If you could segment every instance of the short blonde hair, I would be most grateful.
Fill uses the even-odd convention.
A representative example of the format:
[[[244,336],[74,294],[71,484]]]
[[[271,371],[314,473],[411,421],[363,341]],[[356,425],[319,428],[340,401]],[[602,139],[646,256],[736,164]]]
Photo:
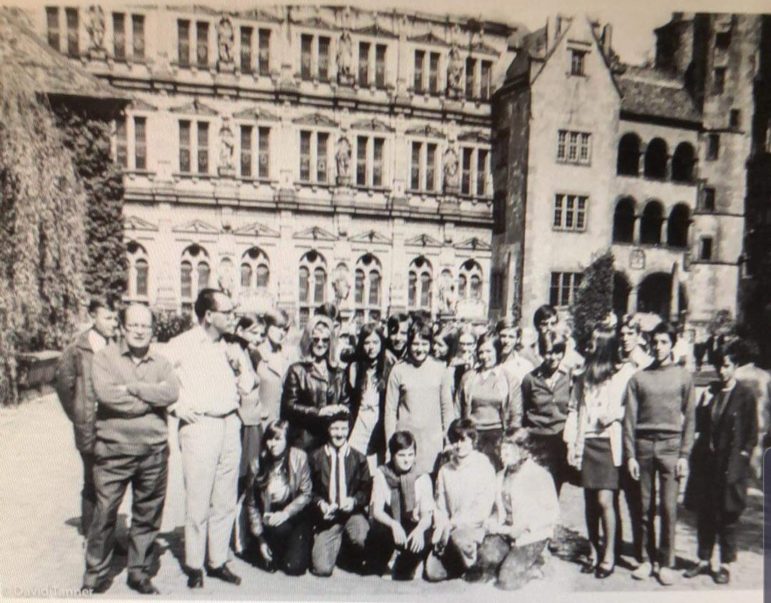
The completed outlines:
[[[332,322],[327,316],[321,315],[314,315],[308,319],[300,340],[300,349],[303,356],[306,360],[311,359],[312,339],[313,334],[317,329],[322,328],[327,329],[330,337],[327,358],[328,364],[333,367],[337,364],[335,356],[336,344],[336,339],[334,327]]]

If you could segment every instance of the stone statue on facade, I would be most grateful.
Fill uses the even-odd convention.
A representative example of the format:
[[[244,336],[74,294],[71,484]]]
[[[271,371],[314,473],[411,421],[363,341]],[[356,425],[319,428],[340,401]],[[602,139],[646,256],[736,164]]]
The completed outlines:
[[[353,66],[353,44],[349,31],[344,31],[341,35],[338,41],[336,58],[338,83],[342,85],[352,85],[354,81]]]
[[[217,65],[219,71],[233,71],[235,67],[234,60],[234,32],[232,23],[229,17],[223,16],[220,20],[217,26],[218,52],[218,60]]]
[[[93,58],[103,58],[107,55],[104,46],[105,24],[105,15],[101,6],[91,5],[88,9],[88,21],[86,25],[86,29],[89,36],[89,55]]]
[[[438,294],[439,296],[439,310],[440,314],[455,314],[458,299],[455,284],[451,276],[444,274],[440,282]]]
[[[350,171],[351,155],[352,151],[350,143],[344,135],[338,141],[335,155],[337,171],[337,181],[338,185],[346,185],[350,183]]]
[[[447,91],[450,98],[458,99],[462,97],[463,91],[463,83],[464,63],[457,45],[453,44],[448,56],[447,81]]]
[[[332,285],[335,297],[335,305],[339,308],[348,297],[351,289],[350,277],[347,269],[341,267],[337,271],[337,273],[332,283]]]
[[[445,152],[443,158],[444,186],[444,192],[447,194],[457,194],[460,186],[459,160],[456,151],[450,146]]]
[[[220,147],[218,173],[222,176],[235,176],[235,139],[231,124],[229,119],[225,119],[219,131]]]

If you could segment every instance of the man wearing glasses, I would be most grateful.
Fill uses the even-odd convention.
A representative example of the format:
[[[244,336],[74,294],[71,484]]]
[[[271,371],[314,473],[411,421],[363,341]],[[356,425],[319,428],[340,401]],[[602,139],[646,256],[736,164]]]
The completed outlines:
[[[161,525],[168,471],[168,457],[166,409],[178,399],[179,387],[170,362],[150,349],[153,324],[152,314],[146,306],[134,303],[126,309],[123,322],[125,337],[121,342],[112,344],[95,354],[92,372],[94,389],[98,403],[95,427],[96,433],[94,478],[97,500],[93,521],[89,527],[83,588],[93,592],[105,592],[109,586],[109,573],[114,548],[117,513],[127,487],[132,484],[132,517],[129,538],[127,586],[143,594],[159,593],[149,578],[150,552]]]
[[[239,407],[239,391],[251,391],[254,386],[254,372],[244,365],[246,355],[230,355],[228,345],[222,338],[223,334],[232,331],[235,305],[225,293],[207,288],[200,291],[193,307],[199,324],[169,342],[168,352],[180,383],[180,400],[171,410],[179,419],[179,441],[186,494],[185,547],[185,562],[188,572],[188,588],[203,588],[203,565],[208,552],[208,575],[232,584],[240,584],[240,578],[231,572],[226,564],[237,504],[237,489],[241,451]]]

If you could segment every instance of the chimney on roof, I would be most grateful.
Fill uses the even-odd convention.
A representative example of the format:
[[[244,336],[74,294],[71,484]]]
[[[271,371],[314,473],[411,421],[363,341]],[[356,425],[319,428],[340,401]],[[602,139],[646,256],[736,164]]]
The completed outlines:
[[[603,26],[602,31],[601,40],[603,52],[607,58],[611,55],[612,47],[612,25],[609,23]]]

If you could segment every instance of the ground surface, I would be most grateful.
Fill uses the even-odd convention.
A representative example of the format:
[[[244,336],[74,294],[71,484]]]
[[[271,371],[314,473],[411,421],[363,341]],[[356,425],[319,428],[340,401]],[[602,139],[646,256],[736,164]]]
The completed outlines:
[[[207,579],[204,590],[192,592],[186,588],[182,567],[183,490],[178,450],[172,430],[169,492],[160,544],[158,571],[154,581],[165,598],[196,599],[364,600],[403,599],[411,601],[428,596],[444,600],[509,600],[519,596],[541,600],[576,591],[626,591],[625,600],[645,598],[647,593],[702,591],[706,598],[760,600],[762,584],[762,498],[755,492],[742,519],[739,558],[729,587],[716,587],[707,575],[689,581],[679,577],[675,585],[666,589],[653,580],[634,582],[628,570],[619,569],[604,582],[581,574],[574,557],[585,547],[582,491],[567,485],[561,496],[562,523],[565,527],[566,543],[560,556],[549,556],[543,581],[532,583],[516,595],[499,591],[491,585],[468,584],[460,580],[430,585],[419,579],[411,583],[397,583],[374,577],[361,578],[338,570],[330,580],[308,576],[297,578],[267,574],[236,557],[230,567],[244,578],[240,588]],[[78,533],[80,466],[70,427],[54,396],[50,395],[13,409],[0,409],[0,597],[26,597],[73,596],[81,583],[83,568],[83,539]],[[680,567],[687,567],[694,558],[696,546],[693,518],[681,510],[676,551]],[[127,598],[134,593],[126,587],[125,558],[115,557],[113,585],[106,598]],[[129,506],[124,500],[121,519],[124,525]],[[749,595],[738,591],[755,591]]]

